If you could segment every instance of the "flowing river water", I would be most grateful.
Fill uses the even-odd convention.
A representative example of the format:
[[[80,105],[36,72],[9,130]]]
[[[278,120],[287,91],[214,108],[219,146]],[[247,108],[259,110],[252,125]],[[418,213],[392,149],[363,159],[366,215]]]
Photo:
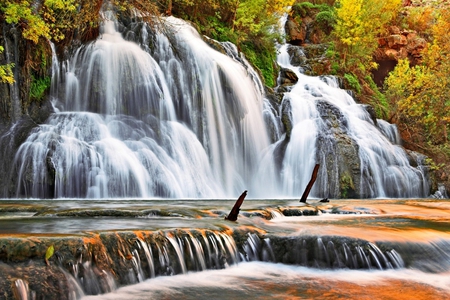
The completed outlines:
[[[151,260],[133,250],[131,255],[136,261],[135,277],[124,286],[111,278],[107,293],[88,292],[86,280],[96,281],[86,276],[73,279],[71,299],[220,299],[349,299],[447,299],[450,295],[450,203],[442,200],[422,199],[332,200],[327,204],[311,198],[304,204],[295,199],[249,199],[244,201],[237,223],[224,220],[235,200],[220,199],[200,200],[185,199],[175,200],[162,199],[148,200],[54,200],[0,201],[0,235],[3,239],[27,236],[37,240],[44,236],[89,236],[103,232],[166,232],[195,229],[216,232],[217,240],[232,258],[219,267],[209,267],[208,258],[213,251],[191,232],[184,238],[166,235],[178,252],[178,262],[168,259],[165,264],[174,270],[168,274],[147,275],[145,261]],[[248,231],[242,250],[235,246],[239,242],[231,232],[244,229]],[[153,252],[154,266],[163,257]],[[33,295],[29,289],[24,295]],[[190,260],[199,266],[192,267]],[[176,271],[179,262],[183,267]]]

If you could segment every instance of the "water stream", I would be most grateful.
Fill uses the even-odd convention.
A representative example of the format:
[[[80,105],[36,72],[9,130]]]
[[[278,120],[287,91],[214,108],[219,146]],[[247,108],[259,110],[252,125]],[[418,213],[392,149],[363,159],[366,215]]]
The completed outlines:
[[[245,201],[237,222],[223,220],[235,200],[67,200],[33,201],[0,200],[0,256],[5,261],[0,266],[1,273],[6,275],[0,282],[14,278],[15,291],[24,295],[16,299],[31,299],[32,295],[41,295],[43,286],[52,286],[50,278],[59,274],[64,277],[56,287],[70,299],[118,299],[126,295],[128,299],[164,298],[199,299],[233,299],[240,297],[268,299],[278,297],[333,299],[353,298],[398,299],[444,299],[450,296],[450,206],[446,201],[425,199],[373,200],[332,200],[329,204],[311,200],[306,204],[290,199],[262,199]],[[51,244],[55,246],[55,254],[46,266],[43,258],[46,248]],[[29,274],[46,274],[48,285],[42,285],[40,278]]]

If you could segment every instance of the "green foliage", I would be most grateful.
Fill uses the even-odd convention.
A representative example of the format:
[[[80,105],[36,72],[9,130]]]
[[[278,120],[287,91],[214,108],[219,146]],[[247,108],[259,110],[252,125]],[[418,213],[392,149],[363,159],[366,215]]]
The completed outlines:
[[[30,99],[39,101],[42,100],[44,96],[46,91],[50,88],[51,80],[50,76],[46,76],[42,78],[36,78],[33,76],[31,76],[30,97]]]
[[[50,30],[48,26],[44,21],[39,14],[38,15],[32,6],[31,1],[22,0],[24,1],[7,1],[1,6],[1,10],[4,12],[6,23],[14,23],[19,24],[24,27],[22,33],[25,38],[37,43],[40,37],[50,38]]]
[[[46,261],[52,257],[54,253],[54,246],[52,245],[48,247],[46,251],[45,258]]]
[[[94,24],[92,21],[98,19],[98,9],[93,9],[98,1],[76,0],[46,0],[40,5],[36,5],[34,0],[8,0],[0,5],[0,11],[4,13],[5,21],[10,24],[18,24],[22,29],[22,33],[23,37],[37,44],[40,38],[56,41],[61,41],[66,38],[65,34],[76,28],[79,28]],[[84,17],[89,15],[89,19]]]
[[[344,172],[346,173],[341,174],[340,181],[340,186],[341,198],[346,198],[350,195],[348,195],[349,191],[350,191],[355,189],[352,177],[348,174],[350,173]]]
[[[440,170],[441,169],[445,167],[445,164],[442,163],[438,164],[430,158],[426,158],[425,160],[425,164],[428,166],[429,170],[434,171]]]
[[[256,36],[260,34],[266,25],[264,17],[265,13],[265,0],[259,0],[247,1],[249,0],[240,2],[236,11],[236,18],[234,24],[243,33],[242,37],[247,38],[250,36]],[[255,19],[260,20],[259,22],[255,22]]]
[[[44,259],[47,265],[49,265],[49,260],[54,254],[54,246],[52,245],[48,247],[45,254],[45,258]]]
[[[276,75],[277,71],[274,66],[274,62],[276,59],[276,52],[271,49],[273,48],[265,48],[262,53],[260,48],[255,48],[252,43],[246,43],[242,45],[242,52],[246,53],[246,57],[251,64],[256,67],[260,71],[264,81],[266,85],[271,86],[276,86]]]
[[[438,55],[442,57],[439,64],[434,68],[431,62],[425,65],[410,66],[408,60],[401,60],[394,70],[385,81],[387,88],[386,93],[389,98],[394,109],[393,114],[401,122],[403,127],[419,134],[411,138],[416,143],[421,143],[428,142],[432,144],[448,143],[450,128],[449,129],[450,120],[450,101],[447,99],[450,92],[450,81],[446,72],[450,71],[450,65],[445,58],[445,52],[440,50]],[[447,53],[447,59],[450,59],[450,53]]]
[[[373,80],[371,76],[366,76],[365,78],[365,82],[369,85],[370,89],[373,93],[370,103],[372,107],[374,107],[376,114],[378,118],[385,119],[388,117],[390,109],[389,103],[385,95],[380,91],[378,87]]]
[[[292,7],[292,12],[296,15],[298,15],[302,17],[302,18],[307,16],[309,11],[317,7],[312,3],[310,2],[302,2],[300,3],[295,3]]]
[[[353,74],[349,73],[343,74],[346,81],[351,88],[353,90],[357,92],[358,94],[361,93],[362,89],[358,79],[358,77]]]
[[[332,62],[330,68],[330,73],[333,75],[337,75],[339,73],[340,67],[338,63],[336,62]]]
[[[206,24],[200,24],[200,30],[205,33],[210,37],[216,40],[223,41],[229,41],[236,44],[237,37],[231,29],[227,24],[223,23],[218,15],[213,16],[206,16]]]
[[[315,19],[319,26],[324,30],[328,30],[332,28],[333,28],[336,23],[336,17],[333,11],[331,10],[324,10],[322,11],[321,11],[317,14]]]

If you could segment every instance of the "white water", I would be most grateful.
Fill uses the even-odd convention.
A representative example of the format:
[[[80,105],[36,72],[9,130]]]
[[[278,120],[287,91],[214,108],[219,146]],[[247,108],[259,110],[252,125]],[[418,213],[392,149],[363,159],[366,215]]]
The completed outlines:
[[[329,195],[319,192],[325,188],[330,189],[331,182],[327,182],[327,172],[336,168],[337,161],[342,158],[336,155],[335,140],[337,136],[344,134],[356,143],[360,161],[361,183],[354,188],[361,190],[361,195],[371,198],[376,197],[424,197],[429,187],[422,169],[411,166],[405,150],[399,146],[400,140],[396,127],[380,119],[380,125],[376,125],[363,105],[357,104],[347,91],[340,88],[335,77],[313,77],[302,74],[301,68],[291,65],[287,51],[288,44],[279,48],[280,55],[278,61],[279,65],[293,71],[299,79],[291,91],[285,94],[283,101],[288,102],[292,108],[292,131],[289,145],[286,150],[281,173],[285,191],[291,194],[301,185],[305,186],[309,179],[309,173],[304,170],[313,170],[315,162],[323,165],[316,188],[316,194],[323,196],[335,196],[331,190]],[[340,115],[334,115],[331,121],[327,109],[337,109]],[[327,147],[332,149],[334,165],[326,164],[330,160]],[[315,141],[320,138],[326,141],[321,143]],[[327,145],[327,140],[331,141],[332,145]],[[325,106],[318,102],[326,103]],[[355,166],[346,166],[350,168]]]
[[[425,197],[428,187],[422,171],[411,166],[402,148],[390,142],[373,123],[366,112],[343,90],[339,89],[334,78],[319,78],[302,75],[299,70],[289,64],[285,50],[281,48],[279,64],[294,70],[300,79],[290,92],[285,94],[283,102],[290,103],[293,129],[282,160],[281,169],[275,167],[273,152],[283,141],[279,113],[264,97],[263,86],[256,73],[228,42],[223,45],[226,55],[214,50],[204,42],[195,30],[180,20],[171,17],[165,20],[173,34],[152,33],[147,25],[141,27],[142,45],[123,39],[111,14],[107,15],[99,38],[94,42],[78,49],[70,60],[59,64],[64,73],[55,72],[52,81],[52,99],[56,112],[42,125],[35,129],[17,153],[9,180],[19,179],[14,197],[51,198],[106,198],[117,197],[152,198],[157,197],[180,198],[234,197],[247,189],[251,198],[274,197],[299,197],[310,178],[310,174],[316,162],[322,165],[318,182],[311,193],[312,197],[339,197],[338,183],[340,176],[337,162],[340,158],[333,145],[326,149],[318,148],[318,138],[322,135],[325,145],[334,143],[333,132],[330,132],[317,107],[318,99],[338,109],[346,124],[345,132],[358,146],[361,177],[359,186],[354,187],[365,197]],[[275,128],[271,135],[281,140],[271,145],[268,130],[270,126]],[[391,139],[398,139],[387,124],[383,129]],[[326,151],[336,158],[333,164],[327,165]],[[334,170],[333,176],[327,176],[327,170]]]
[[[149,280],[137,285],[123,287],[109,294],[83,297],[82,300],[95,299],[226,299],[235,299],[239,298],[252,299],[358,299],[385,299],[383,295],[393,299],[420,299],[415,297],[414,289],[431,288],[442,291],[441,297],[450,294],[450,281],[449,274],[429,274],[413,270],[373,271],[363,271],[347,270],[331,271],[310,269],[302,267],[258,262],[251,262],[221,270],[207,271],[169,277],[161,277]],[[383,294],[382,289],[393,289],[389,295]],[[429,297],[434,296],[427,290],[423,293]],[[402,289],[402,294],[395,293],[395,288]],[[405,289],[404,285],[412,285],[414,288]]]

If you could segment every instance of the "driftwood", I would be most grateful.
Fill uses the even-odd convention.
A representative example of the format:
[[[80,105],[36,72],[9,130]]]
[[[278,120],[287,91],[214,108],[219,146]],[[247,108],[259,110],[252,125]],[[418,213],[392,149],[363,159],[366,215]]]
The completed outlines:
[[[240,207],[242,204],[247,194],[247,191],[244,191],[237,200],[235,204],[227,217],[225,217],[225,220],[234,221],[236,221],[237,220],[240,209]]]
[[[312,173],[311,179],[310,180],[304,191],[300,200],[300,202],[306,203],[306,200],[313,185],[317,177],[318,170],[320,166],[320,164],[316,164]]]

